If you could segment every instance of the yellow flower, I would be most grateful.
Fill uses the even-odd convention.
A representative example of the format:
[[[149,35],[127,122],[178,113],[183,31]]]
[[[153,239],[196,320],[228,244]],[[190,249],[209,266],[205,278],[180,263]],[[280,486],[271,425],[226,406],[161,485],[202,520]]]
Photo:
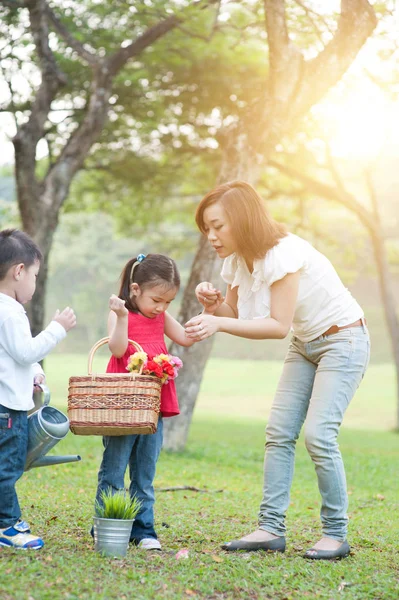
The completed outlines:
[[[128,363],[126,369],[131,372],[136,372],[140,371],[141,365],[145,363],[146,362],[148,358],[147,354],[143,351],[141,352],[137,352],[133,354],[129,357]]]
[[[153,359],[157,364],[162,364],[163,361],[169,361],[169,355],[161,353],[161,354],[155,356]]]

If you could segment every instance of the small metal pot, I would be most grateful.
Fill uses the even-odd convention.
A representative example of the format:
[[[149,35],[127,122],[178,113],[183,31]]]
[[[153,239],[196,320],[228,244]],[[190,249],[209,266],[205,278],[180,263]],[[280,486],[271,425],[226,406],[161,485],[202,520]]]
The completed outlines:
[[[113,557],[117,558],[126,556],[129,543],[131,530],[134,520],[113,519],[94,517],[94,524],[93,528],[94,532],[95,551],[101,553],[105,556]]]

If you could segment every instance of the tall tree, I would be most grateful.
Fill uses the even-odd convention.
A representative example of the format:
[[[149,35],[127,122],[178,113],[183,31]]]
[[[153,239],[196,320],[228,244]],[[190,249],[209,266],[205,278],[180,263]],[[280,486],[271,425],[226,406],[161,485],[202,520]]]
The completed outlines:
[[[268,59],[268,70],[261,87],[246,80],[246,87],[253,90],[252,97],[246,103],[246,109],[239,119],[220,131],[219,138],[223,157],[218,182],[241,178],[254,183],[257,179],[260,169],[265,165],[279,142],[297,127],[303,117],[340,79],[355,59],[359,51],[376,26],[377,20],[373,9],[367,0],[342,0],[334,33],[323,31],[330,39],[315,56],[305,59],[306,50],[295,45],[290,37],[286,3],[282,0],[264,0],[263,18],[267,35]],[[180,417],[167,421],[165,429],[165,448],[172,450],[182,450],[185,446],[204,368],[211,350],[213,340],[209,339],[188,349],[172,348],[172,352],[180,352],[186,367],[176,382],[181,409]],[[183,323],[199,309],[194,293],[196,284],[202,280],[211,280],[215,259],[205,239],[201,238],[193,264],[190,279],[185,291],[179,319]]]
[[[10,100],[3,110],[8,110],[15,115],[16,134],[12,139],[15,151],[15,173],[18,204],[23,227],[41,247],[44,258],[38,279],[37,290],[30,307],[31,327],[34,335],[43,328],[44,304],[49,256],[61,209],[68,195],[71,184],[93,147],[100,139],[114,100],[112,96],[115,84],[125,67],[173,30],[185,22],[189,23],[200,10],[214,4],[215,0],[202,0],[192,3],[154,1],[150,2],[120,2],[116,11],[96,1],[72,2],[65,8],[54,6],[45,0],[0,0],[6,44],[2,49],[2,69],[9,86]],[[34,53],[35,68],[31,62],[32,79],[41,80],[38,84],[32,84],[31,93],[26,101],[18,100],[22,94],[14,86],[14,79],[26,72],[26,61],[30,48]],[[37,151],[39,142],[46,142],[49,150],[47,168],[37,162]],[[65,115],[60,122],[52,119],[56,110]],[[18,65],[19,73],[12,73],[12,61]],[[49,141],[55,138],[54,154]]]

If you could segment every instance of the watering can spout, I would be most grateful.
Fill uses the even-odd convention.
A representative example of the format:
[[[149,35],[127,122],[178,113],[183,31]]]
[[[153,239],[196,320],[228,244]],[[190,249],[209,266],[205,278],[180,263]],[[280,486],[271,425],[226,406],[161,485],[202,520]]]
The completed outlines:
[[[78,455],[68,455],[66,456],[46,456],[40,457],[32,462],[26,470],[29,470],[33,468],[47,466],[72,462],[77,462],[81,460],[81,457]]]
[[[69,430],[69,420],[67,416],[57,409],[48,405],[50,400],[50,394],[47,386],[41,385],[44,395],[44,405],[36,411],[29,415],[28,420],[28,448],[27,457],[25,465],[25,472],[36,467],[80,461],[81,457],[77,455],[71,456],[45,456],[58,442],[66,436]]]

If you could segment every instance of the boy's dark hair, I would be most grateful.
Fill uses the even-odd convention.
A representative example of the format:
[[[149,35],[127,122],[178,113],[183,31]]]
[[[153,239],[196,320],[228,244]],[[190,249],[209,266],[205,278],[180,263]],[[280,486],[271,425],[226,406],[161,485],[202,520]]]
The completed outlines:
[[[175,261],[165,255],[159,254],[149,254],[139,262],[137,257],[130,259],[123,269],[120,279],[121,283],[119,293],[119,298],[123,299],[129,311],[138,311],[133,298],[131,298],[130,285],[137,282],[141,290],[150,287],[154,287],[160,285],[168,289],[180,287],[180,276]]]
[[[22,263],[28,268],[37,261],[41,261],[43,257],[39,248],[29,235],[24,232],[17,229],[5,229],[0,232],[0,280],[4,279],[9,269],[14,265]]]

